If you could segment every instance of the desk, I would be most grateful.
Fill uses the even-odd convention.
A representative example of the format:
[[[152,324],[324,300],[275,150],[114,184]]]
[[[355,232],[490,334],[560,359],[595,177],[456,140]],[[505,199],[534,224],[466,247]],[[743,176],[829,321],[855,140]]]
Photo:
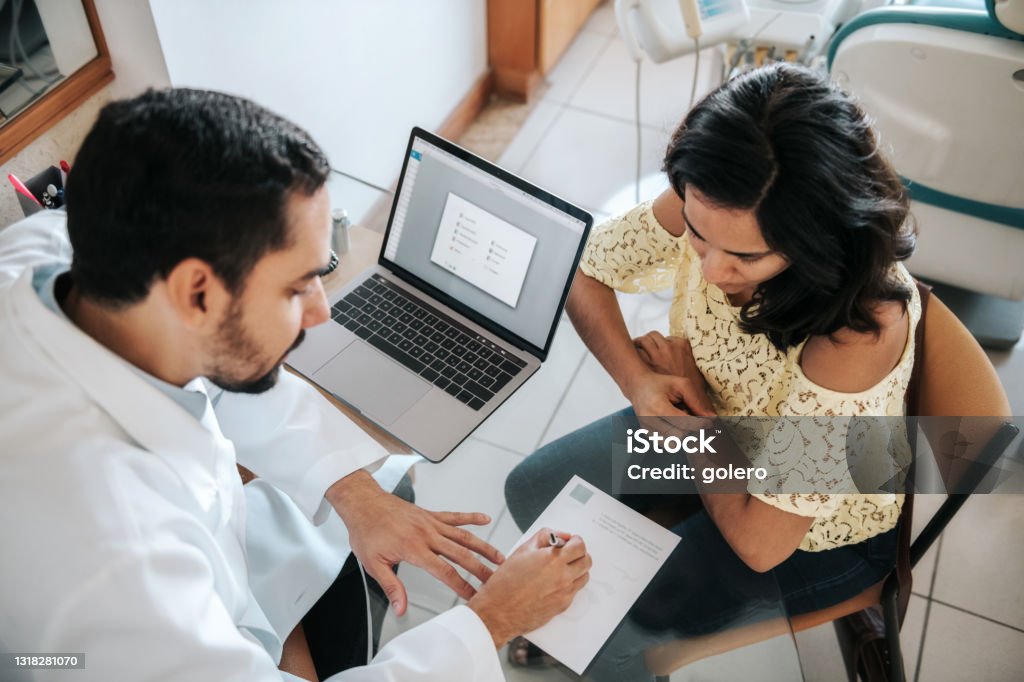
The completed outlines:
[[[586,679],[613,679],[618,680],[651,679],[651,675],[636,671],[642,660],[661,675],[686,665],[683,679],[691,679],[687,673],[696,670],[701,680],[798,680],[802,678],[799,657],[774,575],[770,572],[759,575],[744,585],[745,595],[755,607],[754,612],[730,619],[708,632],[683,638],[667,627],[644,631],[634,636],[625,631],[639,622],[650,622],[651,614],[666,609],[683,590],[700,591],[699,587],[673,578],[649,589],[626,618],[626,623],[598,656],[599,664],[591,666]],[[341,256],[338,269],[323,280],[328,295],[337,291],[363,270],[375,263],[383,237],[382,233],[356,226],[350,230],[350,251]],[[508,500],[503,481],[486,494],[509,504],[512,509],[543,509],[553,494],[543,486],[512,486]],[[331,397],[326,397],[392,453],[408,451],[384,432],[350,408]],[[509,671],[509,679],[574,679],[575,675],[558,666],[542,669]],[[700,575],[729,580],[719,572],[721,568],[710,556],[700,558],[707,564],[689,563],[689,571],[697,567]],[[685,510],[676,509],[652,509],[649,515],[673,528]],[[614,666],[615,672],[597,671],[599,666]],[[509,668],[502,650],[502,663]],[[556,482],[553,487],[556,491],[562,487]],[[388,629],[394,637],[395,628]]]

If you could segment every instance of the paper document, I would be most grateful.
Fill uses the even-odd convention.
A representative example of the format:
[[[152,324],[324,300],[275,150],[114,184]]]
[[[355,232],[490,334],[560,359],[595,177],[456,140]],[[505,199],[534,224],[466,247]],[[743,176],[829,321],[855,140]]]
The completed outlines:
[[[517,543],[516,547],[544,527],[581,536],[593,561],[588,584],[576,595],[569,609],[555,617],[546,625],[525,635],[529,640],[572,670],[581,675],[680,540],[678,536],[631,509],[575,475]]]

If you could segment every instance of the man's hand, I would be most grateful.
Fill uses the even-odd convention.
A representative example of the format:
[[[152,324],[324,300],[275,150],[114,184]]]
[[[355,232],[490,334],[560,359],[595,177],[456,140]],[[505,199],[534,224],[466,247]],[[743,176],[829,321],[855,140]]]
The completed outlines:
[[[380,585],[398,615],[404,614],[407,607],[407,592],[391,568],[402,561],[421,567],[453,589],[459,596],[468,600],[477,592],[446,559],[464,568],[482,582],[487,582],[493,572],[477,558],[476,553],[495,564],[500,564],[505,560],[499,551],[459,525],[487,525],[491,520],[482,513],[433,512],[422,509],[382,490],[369,473],[358,471],[340,480],[327,490],[326,497],[342,518],[348,529],[352,550],[367,571]]]
[[[548,538],[552,531],[544,528],[517,548],[467,605],[476,612],[490,632],[498,649],[515,636],[536,629],[569,607],[575,595],[587,582],[592,561],[581,538],[562,533],[554,533],[568,542],[562,547],[551,547]]]

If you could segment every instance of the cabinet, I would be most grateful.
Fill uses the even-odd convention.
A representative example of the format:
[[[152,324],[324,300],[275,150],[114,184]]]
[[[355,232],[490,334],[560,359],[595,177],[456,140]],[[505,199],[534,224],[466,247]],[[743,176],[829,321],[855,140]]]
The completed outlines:
[[[577,34],[600,0],[488,0],[488,49],[490,65],[494,74],[495,89],[500,93],[524,99],[528,99],[544,74],[550,71]]]

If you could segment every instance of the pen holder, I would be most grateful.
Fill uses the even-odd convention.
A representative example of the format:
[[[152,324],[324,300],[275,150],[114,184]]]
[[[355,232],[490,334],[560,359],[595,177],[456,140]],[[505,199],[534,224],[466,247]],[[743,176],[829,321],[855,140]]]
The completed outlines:
[[[51,166],[30,178],[22,184],[13,175],[8,177],[14,186],[16,195],[23,212],[27,216],[46,208],[61,208],[64,204],[64,185],[61,172],[57,167]],[[25,190],[32,196],[26,196]]]
[[[60,170],[55,166],[50,166],[26,181],[25,185],[40,202],[44,208],[61,208],[64,204],[64,189]],[[56,191],[51,192],[48,187]]]

